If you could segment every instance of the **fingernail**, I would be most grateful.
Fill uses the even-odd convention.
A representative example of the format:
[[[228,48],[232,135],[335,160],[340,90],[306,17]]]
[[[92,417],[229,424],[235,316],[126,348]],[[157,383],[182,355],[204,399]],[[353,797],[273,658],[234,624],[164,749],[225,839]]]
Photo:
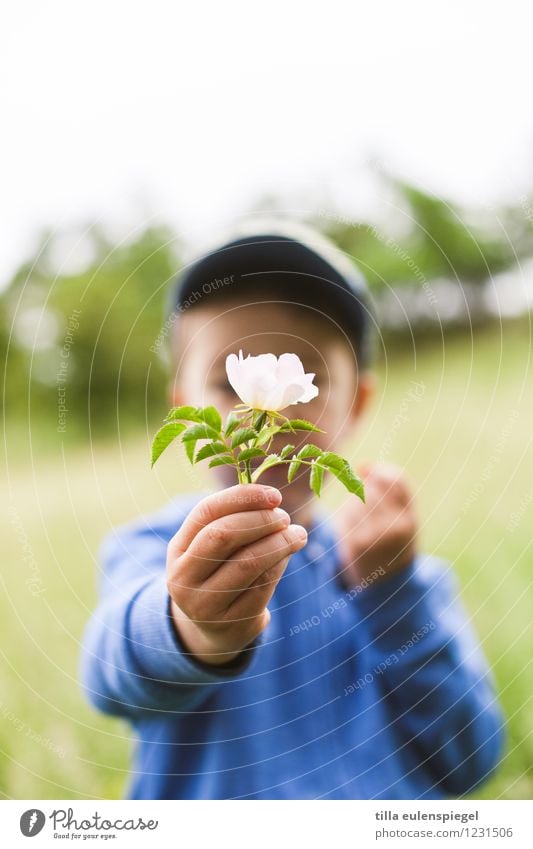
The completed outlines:
[[[289,529],[292,539],[296,542],[307,541],[307,531],[302,525],[292,524]]]
[[[272,512],[274,513],[277,520],[282,520],[288,523],[290,523],[290,517],[288,513],[284,510],[282,508],[276,507]]]
[[[267,499],[269,503],[276,505],[280,503],[282,499],[281,494],[279,490],[273,487],[265,487],[265,494]]]

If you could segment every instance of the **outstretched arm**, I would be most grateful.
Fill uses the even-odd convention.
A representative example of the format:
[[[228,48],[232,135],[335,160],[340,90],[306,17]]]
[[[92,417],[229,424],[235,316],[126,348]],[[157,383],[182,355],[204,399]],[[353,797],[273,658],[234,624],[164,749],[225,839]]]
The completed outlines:
[[[197,707],[221,684],[228,683],[247,668],[269,616],[266,607],[292,553],[305,545],[305,531],[291,524],[289,515],[276,507],[282,497],[276,489],[259,485],[237,486],[208,496],[195,504],[177,530],[137,526],[106,538],[101,549],[102,566],[101,600],[85,631],[81,663],[81,676],[86,695],[94,705],[105,712],[132,717],[147,711],[189,711]]]

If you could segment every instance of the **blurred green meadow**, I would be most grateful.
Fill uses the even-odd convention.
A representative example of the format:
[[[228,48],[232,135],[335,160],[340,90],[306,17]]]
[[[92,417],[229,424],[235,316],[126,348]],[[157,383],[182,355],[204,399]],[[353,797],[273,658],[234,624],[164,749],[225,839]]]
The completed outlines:
[[[96,602],[97,548],[102,536],[116,524],[157,508],[178,493],[207,483],[176,451],[150,470],[149,449],[155,422],[145,422],[144,406],[139,402],[138,419],[118,420],[113,406],[99,412],[113,422],[107,433],[96,435],[71,427],[59,434],[53,421],[41,420],[39,405],[6,420],[6,464],[2,494],[2,591],[0,597],[0,792],[3,798],[120,798],[128,771],[132,733],[128,723],[98,714],[85,702],[76,679],[81,632]],[[502,324],[496,321],[477,328],[428,334],[414,345],[408,340],[390,342],[380,357],[376,403],[345,452],[354,462],[375,459],[404,465],[416,494],[421,521],[420,547],[453,561],[464,599],[490,662],[508,722],[507,754],[495,776],[475,795],[480,798],[533,798],[532,691],[533,598],[531,576],[533,569],[532,391],[531,328],[527,317]],[[335,484],[326,486],[322,500],[331,511],[344,495]],[[167,407],[162,396],[155,417]]]

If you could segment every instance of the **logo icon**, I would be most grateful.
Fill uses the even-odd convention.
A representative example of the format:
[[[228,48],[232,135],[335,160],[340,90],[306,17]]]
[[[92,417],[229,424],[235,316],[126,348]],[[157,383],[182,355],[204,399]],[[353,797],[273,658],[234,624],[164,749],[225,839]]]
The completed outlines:
[[[23,813],[20,819],[20,829],[23,835],[27,837],[32,837],[38,834],[44,826],[46,819],[45,815],[40,809],[29,809]]]

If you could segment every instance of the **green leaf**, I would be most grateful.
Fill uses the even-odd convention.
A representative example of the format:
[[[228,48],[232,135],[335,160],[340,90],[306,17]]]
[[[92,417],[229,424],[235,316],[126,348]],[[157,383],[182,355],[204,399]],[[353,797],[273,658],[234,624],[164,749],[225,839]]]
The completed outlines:
[[[310,422],[306,420],[300,419],[295,419],[287,422],[280,426],[280,431],[284,432],[301,431],[325,432]]]
[[[252,482],[256,482],[260,476],[264,472],[269,468],[275,465],[277,465],[283,462],[278,454],[270,454],[252,474]]]
[[[221,442],[210,442],[198,450],[194,462],[198,462],[212,456],[222,454],[229,454],[229,450],[225,444]]]
[[[332,452],[323,452],[321,460],[321,464],[329,468],[332,472],[337,471],[342,472],[347,464],[346,460],[340,456]]]
[[[219,411],[213,406],[209,406],[204,408],[198,408],[197,412],[201,420],[206,423],[218,432],[220,432],[222,425],[222,421]]]
[[[183,441],[183,445],[184,445],[187,456],[192,465],[195,461],[194,458],[194,453],[196,444],[196,440],[187,440]]]
[[[217,466],[226,465],[235,465],[233,458],[226,456],[218,456],[211,460],[209,464],[209,469]]]
[[[254,429],[249,427],[243,428],[238,428],[234,433],[232,437],[231,447],[235,448],[243,443],[251,440],[257,438],[257,433]]]
[[[197,408],[190,406],[178,406],[171,409],[165,418],[166,421],[182,420],[189,421],[200,421]]]
[[[240,452],[237,459],[239,463],[261,456],[266,456],[266,452],[259,448],[251,447],[253,448],[247,448]]]
[[[187,427],[182,436],[183,441],[203,439],[209,439],[218,441],[219,437],[219,433],[209,425],[205,423],[198,423]]]
[[[319,462],[328,470],[332,472],[348,491],[358,496],[364,502],[365,498],[364,489],[364,485],[360,478],[355,474],[347,460],[332,452],[324,452]]]
[[[194,453],[196,442],[200,439],[218,440],[219,434],[207,424],[203,423],[198,423],[188,427],[182,434],[182,439],[188,458],[192,464],[195,462],[194,457]]]
[[[280,454],[280,455],[282,459],[286,459],[290,453],[294,451],[295,447],[295,446],[291,444],[286,444],[283,448]]]
[[[281,426],[277,425],[274,425],[267,428],[264,428],[257,438],[256,443],[258,445],[263,445],[270,441],[271,437],[272,438],[281,431]]]
[[[290,463],[288,473],[288,482],[291,483],[298,472],[302,464],[302,460],[317,458],[321,457],[323,451],[314,444],[309,443],[309,444],[304,445]]]
[[[365,490],[363,481],[353,472],[348,463],[343,474],[337,476],[339,480],[345,487],[348,491],[356,495],[365,503]]]
[[[290,484],[298,472],[302,464],[302,460],[306,460],[310,459],[319,460],[323,455],[322,450],[317,446],[311,443],[310,443],[303,446],[297,454],[293,458],[289,466],[288,475],[288,481]],[[314,467],[310,468],[312,472]]]
[[[224,435],[227,436],[231,435],[235,429],[239,426],[240,422],[240,418],[234,412],[230,412],[226,420],[224,431]]]
[[[320,495],[324,474],[324,467],[315,460],[311,467],[309,485],[310,483],[310,487],[317,496],[321,496]]]
[[[322,450],[313,444],[309,443],[302,447],[296,456],[300,460],[312,458],[317,458],[322,456]]]
[[[300,468],[302,463],[294,457],[289,465],[288,474],[288,482],[291,483]]]
[[[182,433],[186,427],[184,424],[177,422],[170,422],[163,425],[156,433],[152,443],[151,458],[151,465],[152,467],[162,453],[174,439]]]

